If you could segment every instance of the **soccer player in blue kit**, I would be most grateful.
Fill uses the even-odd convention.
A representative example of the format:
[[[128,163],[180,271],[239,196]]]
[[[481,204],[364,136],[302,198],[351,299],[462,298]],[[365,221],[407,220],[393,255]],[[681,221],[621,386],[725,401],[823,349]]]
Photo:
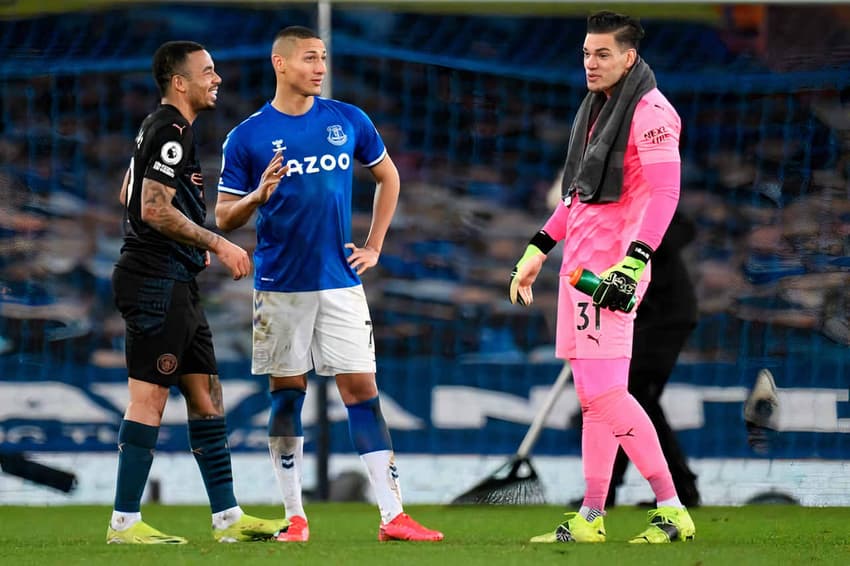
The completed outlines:
[[[271,60],[276,78],[275,97],[231,131],[224,142],[216,216],[218,227],[228,231],[241,227],[257,212],[256,227],[252,374],[269,375],[271,404],[269,427],[270,455],[290,525],[277,539],[283,542],[303,542],[309,540],[309,528],[302,501],[301,485],[304,439],[301,418],[309,371],[334,377],[347,410],[351,439],[368,471],[381,516],[378,540],[442,541],[443,533],[423,527],[404,512],[390,435],[379,404],[372,325],[360,275],[376,265],[397,203],[400,186],[399,174],[371,120],[356,106],[319,96],[327,68],[325,43],[310,29],[294,25],[281,30],[273,41]],[[362,248],[351,242],[351,199],[354,159],[368,168],[377,182],[370,232]]]

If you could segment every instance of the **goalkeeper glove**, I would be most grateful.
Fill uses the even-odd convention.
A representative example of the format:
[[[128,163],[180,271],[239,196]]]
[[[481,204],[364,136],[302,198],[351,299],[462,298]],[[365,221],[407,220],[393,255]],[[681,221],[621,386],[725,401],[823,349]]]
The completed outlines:
[[[545,231],[539,230],[530,241],[523,255],[517,263],[511,273],[509,292],[509,296],[511,304],[530,305],[533,301],[531,286],[539,273],[546,256],[556,244],[555,240],[550,237]]]
[[[594,305],[614,311],[619,310],[625,312],[630,312],[634,306],[630,304],[635,293],[643,272],[653,253],[652,249],[641,241],[633,241],[630,245],[626,256],[619,262],[603,272],[599,276],[602,281],[593,293],[592,297]]]

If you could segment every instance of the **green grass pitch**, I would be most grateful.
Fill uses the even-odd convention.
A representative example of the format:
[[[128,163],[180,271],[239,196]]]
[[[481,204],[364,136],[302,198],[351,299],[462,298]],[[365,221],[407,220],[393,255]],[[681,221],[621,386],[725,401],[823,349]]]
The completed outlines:
[[[527,538],[555,527],[564,508],[553,506],[408,506],[408,512],[426,525],[443,530],[447,538],[442,543],[378,543],[377,538],[378,516],[376,508],[367,504],[310,504],[306,507],[310,516],[311,540],[305,544],[260,543],[218,544],[210,536],[209,511],[206,507],[145,505],[142,510],[147,521],[161,530],[190,538],[187,546],[125,546],[105,544],[105,530],[111,510],[106,506],[0,507],[0,564],[49,566],[53,564],[120,565],[155,564],[159,566],[235,564],[243,566],[258,564],[290,565],[315,564],[411,565],[415,564],[449,566],[532,564],[665,565],[733,565],[740,566],[775,565],[850,564],[850,508],[807,508],[792,506],[703,507],[691,511],[698,530],[695,542],[648,546],[629,545],[625,541],[645,526],[646,510],[630,507],[611,508],[606,518],[607,544],[529,544]],[[270,518],[281,512],[279,507],[246,506],[246,512]]]

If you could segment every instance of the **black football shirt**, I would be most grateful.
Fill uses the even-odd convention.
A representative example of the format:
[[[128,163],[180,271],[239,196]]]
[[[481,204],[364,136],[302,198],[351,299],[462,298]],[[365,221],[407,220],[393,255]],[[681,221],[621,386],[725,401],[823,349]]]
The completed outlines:
[[[176,192],[172,205],[198,225],[203,226],[206,215],[201,169],[196,154],[192,127],[174,106],[163,104],[144,119],[135,141],[135,147],[131,163],[124,226],[124,242],[117,265],[140,274],[188,281],[204,268],[205,250],[178,242],[159,232],[141,219],[142,183],[145,177],[174,188]]]

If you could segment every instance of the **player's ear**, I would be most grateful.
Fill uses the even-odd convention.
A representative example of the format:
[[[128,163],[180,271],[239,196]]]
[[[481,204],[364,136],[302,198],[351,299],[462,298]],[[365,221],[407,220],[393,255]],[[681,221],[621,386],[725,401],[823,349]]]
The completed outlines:
[[[272,65],[277,73],[283,72],[285,69],[285,58],[277,53],[271,53],[271,59]]]
[[[626,64],[626,69],[631,69],[634,65],[637,59],[637,50],[632,48],[627,50],[626,57],[627,57]]]
[[[186,92],[186,79],[182,74],[175,73],[171,78],[171,90],[174,92]]]

